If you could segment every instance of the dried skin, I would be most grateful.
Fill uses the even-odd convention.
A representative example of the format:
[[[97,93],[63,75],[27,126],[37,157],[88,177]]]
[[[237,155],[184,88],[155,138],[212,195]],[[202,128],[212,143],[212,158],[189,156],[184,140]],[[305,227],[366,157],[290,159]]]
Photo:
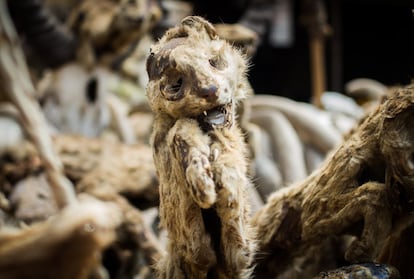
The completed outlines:
[[[63,164],[65,175],[76,184],[76,188],[78,192],[98,193],[103,192],[109,192],[113,194],[120,194],[134,201],[139,201],[139,207],[154,206],[158,204],[158,181],[150,147],[142,144],[129,145],[96,139],[92,139],[79,136],[58,135],[53,138],[53,146]],[[2,151],[0,158],[0,181],[4,184],[14,184],[30,175],[35,175],[41,173],[44,167],[32,145],[25,143]]]
[[[49,217],[55,215],[58,211],[55,200],[53,199],[53,195],[47,182],[45,175],[41,175],[37,176],[31,176],[17,183],[13,188],[12,192],[9,197],[11,205],[14,210],[14,215],[17,219],[28,223],[45,220]]]
[[[246,64],[242,56],[225,42],[218,39],[212,26],[200,17],[186,17],[179,26],[168,31],[158,44],[154,46],[147,62],[147,68],[150,80],[147,91],[150,106],[155,113],[154,128],[152,139],[154,158],[160,181],[160,213],[162,225],[167,229],[169,239],[168,254],[158,265],[161,278],[204,278],[213,275],[219,278],[246,278],[254,251],[253,232],[248,223],[249,211],[247,187],[251,187],[247,174],[246,149],[243,136],[235,121],[235,107],[238,101],[245,97],[248,91],[248,84],[245,76]]]
[[[150,267],[149,272],[154,274],[153,264],[163,253],[159,243],[152,230],[145,225],[140,210],[132,205],[132,203],[140,208],[158,205],[158,181],[155,175],[155,169],[150,148],[145,145],[126,145],[74,136],[60,136],[55,139],[56,147],[59,152],[66,169],[72,178],[77,180],[77,192],[87,193],[101,200],[115,203],[122,213],[122,220],[117,232],[117,241],[110,248],[118,257],[118,264],[114,272],[132,272],[136,266],[136,256],[144,258],[142,262]]]
[[[61,135],[54,138],[55,147],[64,165],[65,172],[71,180],[76,181],[78,191],[91,193],[98,192],[109,192],[121,194],[133,199],[141,199],[152,205],[158,204],[158,182],[156,175],[155,168],[150,147],[142,144],[128,145],[118,143],[108,142],[97,139],[91,139],[79,136],[65,136]]]
[[[303,182],[281,190],[273,194],[264,208],[254,217],[253,225],[258,226],[260,251],[266,255],[258,261],[257,274],[276,274],[287,268],[287,263],[276,262],[283,256],[293,258],[307,250],[309,246],[316,245],[330,235],[354,234],[356,238],[347,248],[345,255],[346,259],[352,262],[374,261],[380,253],[386,239],[394,229],[393,224],[397,224],[399,219],[411,210],[408,201],[413,197],[413,177],[414,173],[412,159],[414,136],[411,128],[413,124],[414,87],[410,86],[399,90],[367,117],[359,125],[331,155],[319,170],[314,173]]]
[[[79,36],[78,57],[81,62],[88,66],[92,66],[97,62],[103,62],[114,67],[118,66],[133,52],[136,42],[142,37],[148,33],[161,18],[161,10],[156,1],[138,0],[129,1],[127,0],[83,0],[72,11],[68,20],[68,24],[72,31]]]
[[[61,212],[47,221],[22,230],[3,229],[0,234],[0,277],[6,279],[29,278],[27,279],[54,278],[70,279],[68,278],[86,279],[99,263],[101,252],[114,240],[116,227],[120,224],[121,216],[119,211],[113,204],[100,202],[89,199],[72,206],[68,206]]]
[[[91,139],[78,136],[65,136],[59,135],[54,138],[54,146],[58,152],[64,165],[66,174],[75,182],[80,197],[86,193],[106,202],[114,203],[122,213],[116,235],[116,242],[108,248],[118,253],[117,264],[111,266],[116,272],[128,270],[131,272],[136,263],[135,258],[138,255],[144,258],[142,262],[151,267],[163,252],[158,241],[150,228],[145,225],[140,211],[129,202],[127,198],[141,208],[158,204],[158,181],[155,175],[155,170],[151,150],[148,146],[140,145],[130,146],[118,143],[108,142],[97,139]],[[29,174],[43,171],[36,153],[32,151],[32,146],[17,146],[19,152],[10,150],[8,154],[2,154],[1,162],[3,167],[0,172],[4,180],[14,184],[15,180],[20,180]],[[45,218],[48,212],[39,216],[40,202],[50,206],[50,200],[38,197],[39,191],[36,187],[29,191],[25,188],[16,195],[18,184],[11,189],[16,208],[15,216],[30,221],[35,217],[36,222],[41,217]],[[150,268],[149,271],[153,274],[154,270]],[[36,206],[35,212],[31,206]]]

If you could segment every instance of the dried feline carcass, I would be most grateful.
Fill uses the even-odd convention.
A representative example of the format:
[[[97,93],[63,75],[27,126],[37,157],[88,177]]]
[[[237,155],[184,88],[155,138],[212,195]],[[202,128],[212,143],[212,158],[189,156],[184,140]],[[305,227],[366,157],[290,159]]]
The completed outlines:
[[[353,239],[347,246],[344,255],[347,261],[355,263],[380,261],[385,264],[389,263],[384,255],[396,253],[394,244],[403,230],[411,225],[414,169],[413,165],[414,135],[412,128],[414,117],[414,85],[399,89],[389,97],[374,111],[364,118],[356,128],[348,134],[344,141],[327,159],[322,166],[304,181],[278,191],[271,195],[267,203],[253,218],[252,223],[258,227],[258,249],[262,256],[257,262],[256,273],[261,278],[269,278],[284,271],[289,265],[289,261],[309,250],[309,247],[322,243],[331,236],[353,235]],[[384,249],[393,250],[385,253]]]
[[[235,108],[238,102],[246,96],[248,89],[245,73],[246,69],[246,62],[242,55],[225,41],[219,40],[212,25],[200,17],[185,17],[179,26],[168,31],[164,37],[152,48],[152,52],[147,61],[147,69],[150,80],[147,89],[148,100],[155,115],[152,139],[153,152],[160,182],[160,208],[161,222],[168,232],[169,241],[168,254],[159,264],[160,278],[206,278],[211,275],[220,278],[247,278],[254,250],[254,230],[248,225],[249,211],[247,187],[251,187],[247,174],[246,148],[242,134],[235,120]]]

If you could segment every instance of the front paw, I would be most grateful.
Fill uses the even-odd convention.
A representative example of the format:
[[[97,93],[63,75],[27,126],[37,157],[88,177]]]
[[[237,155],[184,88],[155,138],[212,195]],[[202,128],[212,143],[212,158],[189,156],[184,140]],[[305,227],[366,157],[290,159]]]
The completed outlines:
[[[190,185],[190,190],[193,197],[196,203],[202,208],[209,208],[215,203],[217,195],[215,188],[215,184],[213,180],[209,162],[207,156],[200,154],[196,155],[198,156],[193,156],[190,161],[187,168],[186,172],[186,176],[187,180]]]

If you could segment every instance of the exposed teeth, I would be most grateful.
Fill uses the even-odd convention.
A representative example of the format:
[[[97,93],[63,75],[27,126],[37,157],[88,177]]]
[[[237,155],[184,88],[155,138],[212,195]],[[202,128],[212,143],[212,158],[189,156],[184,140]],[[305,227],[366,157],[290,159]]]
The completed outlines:
[[[225,123],[225,114],[222,113],[218,111],[213,111],[205,118],[206,122],[207,122],[213,125],[221,125]]]
[[[223,105],[207,110],[201,112],[203,113],[199,115],[199,120],[203,122],[201,123],[208,124],[209,124],[209,127],[214,128],[223,127],[229,124],[231,120],[229,114],[228,116],[228,111],[229,105]]]

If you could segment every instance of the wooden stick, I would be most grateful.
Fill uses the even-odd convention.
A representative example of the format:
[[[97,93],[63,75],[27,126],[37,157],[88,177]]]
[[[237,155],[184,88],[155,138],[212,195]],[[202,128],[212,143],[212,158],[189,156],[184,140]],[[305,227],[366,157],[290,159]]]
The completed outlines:
[[[325,59],[324,55],[325,51],[324,39],[318,36],[314,36],[310,38],[310,54],[311,66],[312,88],[312,102],[316,107],[322,108],[321,99],[322,93],[326,91],[325,65]]]
[[[321,95],[326,90],[325,65],[325,43],[324,39],[329,32],[329,27],[327,24],[327,18],[325,6],[323,0],[308,0],[304,2],[304,14],[305,24],[307,25],[310,42],[309,49],[310,47],[310,67],[312,83],[312,101],[314,105],[321,108]]]

